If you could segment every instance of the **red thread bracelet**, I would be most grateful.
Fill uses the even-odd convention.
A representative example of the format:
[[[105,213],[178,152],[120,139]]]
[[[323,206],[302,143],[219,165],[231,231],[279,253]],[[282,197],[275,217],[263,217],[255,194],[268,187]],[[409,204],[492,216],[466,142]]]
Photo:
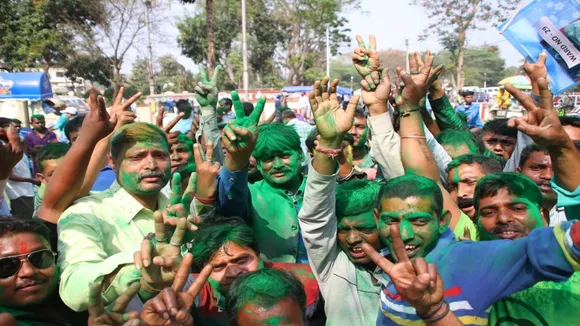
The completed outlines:
[[[333,159],[340,154],[342,150],[341,148],[337,149],[334,149],[324,148],[319,145],[317,145],[315,149],[317,151],[325,154],[331,158],[333,158]]]
[[[196,196],[194,197],[201,203],[205,205],[210,205],[214,204],[215,200],[215,197],[210,197],[208,198]]]

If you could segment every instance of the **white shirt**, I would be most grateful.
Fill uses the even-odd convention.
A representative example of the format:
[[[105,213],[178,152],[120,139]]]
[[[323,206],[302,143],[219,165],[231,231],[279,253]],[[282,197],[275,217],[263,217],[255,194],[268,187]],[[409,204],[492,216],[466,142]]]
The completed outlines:
[[[6,187],[6,193],[7,197],[11,200],[21,197],[34,197],[34,191],[33,184],[29,182],[20,182],[9,180]],[[23,155],[23,157],[14,167],[11,172],[11,174],[21,177],[28,178],[33,178],[30,169],[30,164],[27,155]]]

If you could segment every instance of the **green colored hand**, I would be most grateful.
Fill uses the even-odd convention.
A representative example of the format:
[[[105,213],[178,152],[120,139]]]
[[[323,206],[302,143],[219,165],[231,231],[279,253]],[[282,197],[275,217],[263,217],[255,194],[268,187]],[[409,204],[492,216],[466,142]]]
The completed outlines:
[[[214,70],[211,80],[208,79],[206,70],[202,68],[200,71],[200,81],[195,88],[196,95],[196,99],[201,107],[210,107],[215,108],[217,104],[218,96],[217,81],[220,73],[222,69],[222,67],[218,65]]]
[[[236,118],[234,122],[227,125],[224,129],[224,138],[227,151],[231,153],[254,145],[252,144],[257,137],[257,129],[261,115],[264,109],[266,101],[266,97],[262,96],[258,101],[254,109],[250,115],[246,116],[241,100],[237,91],[233,91],[231,95]]]
[[[369,47],[368,50],[361,36],[357,34],[356,39],[359,47],[354,50],[353,58],[352,58],[355,68],[363,80],[362,84],[365,89],[370,90],[375,89],[380,82],[379,72],[378,72],[380,64],[379,58],[376,52],[376,41],[374,35],[369,35]]]
[[[352,126],[356,107],[359,99],[358,95],[352,96],[346,110],[342,109],[338,100],[336,93],[339,81],[336,79],[331,82],[330,87],[328,87],[329,77],[324,77],[322,81],[316,81],[313,87],[313,91],[309,95],[310,104],[312,109],[316,126],[321,138],[321,145],[326,146],[331,146],[334,148],[340,148],[344,134],[350,130]]]

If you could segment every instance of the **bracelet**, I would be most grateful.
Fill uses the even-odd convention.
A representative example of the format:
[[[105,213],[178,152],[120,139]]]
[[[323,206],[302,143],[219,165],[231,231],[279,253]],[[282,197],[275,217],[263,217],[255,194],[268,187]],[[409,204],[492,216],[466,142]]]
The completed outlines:
[[[426,139],[426,136],[412,135],[414,136],[401,136],[400,139]]]
[[[430,313],[428,312],[426,315],[422,316],[418,314],[418,316],[422,319],[428,319],[434,316],[440,309],[445,301],[444,299],[442,300],[441,300],[436,308]]]
[[[333,159],[340,154],[342,150],[341,148],[337,149],[334,149],[324,148],[319,145],[317,145],[315,149],[317,151],[321,153],[325,154],[329,157]]]
[[[411,116],[409,115],[413,112],[420,111],[420,107],[417,107],[417,108],[409,110],[404,111],[402,115],[402,117],[404,117]]]
[[[156,294],[162,291],[162,289],[157,289],[153,287],[145,281],[142,279],[141,278],[140,284],[142,289],[147,292],[150,293]]]
[[[440,320],[444,318],[450,311],[450,307],[448,303],[443,300],[442,301],[439,306],[435,311],[435,312],[428,317],[422,318],[424,322],[435,322]],[[439,310],[443,304],[444,303],[445,305],[445,309],[442,313],[437,316],[434,316]]]
[[[209,197],[205,197],[195,196],[195,200],[196,199],[201,203],[205,205],[210,205],[214,204],[215,200],[215,197],[213,196]]]

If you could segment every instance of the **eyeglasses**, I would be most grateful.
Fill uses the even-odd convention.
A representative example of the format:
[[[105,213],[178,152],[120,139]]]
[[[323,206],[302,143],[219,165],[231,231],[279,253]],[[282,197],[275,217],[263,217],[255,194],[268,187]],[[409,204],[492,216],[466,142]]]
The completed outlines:
[[[39,269],[47,269],[53,266],[55,262],[55,258],[56,254],[48,249],[43,249],[31,253],[0,258],[0,279],[8,278],[18,273],[22,266],[22,262],[25,260],[29,262],[34,268]]]

